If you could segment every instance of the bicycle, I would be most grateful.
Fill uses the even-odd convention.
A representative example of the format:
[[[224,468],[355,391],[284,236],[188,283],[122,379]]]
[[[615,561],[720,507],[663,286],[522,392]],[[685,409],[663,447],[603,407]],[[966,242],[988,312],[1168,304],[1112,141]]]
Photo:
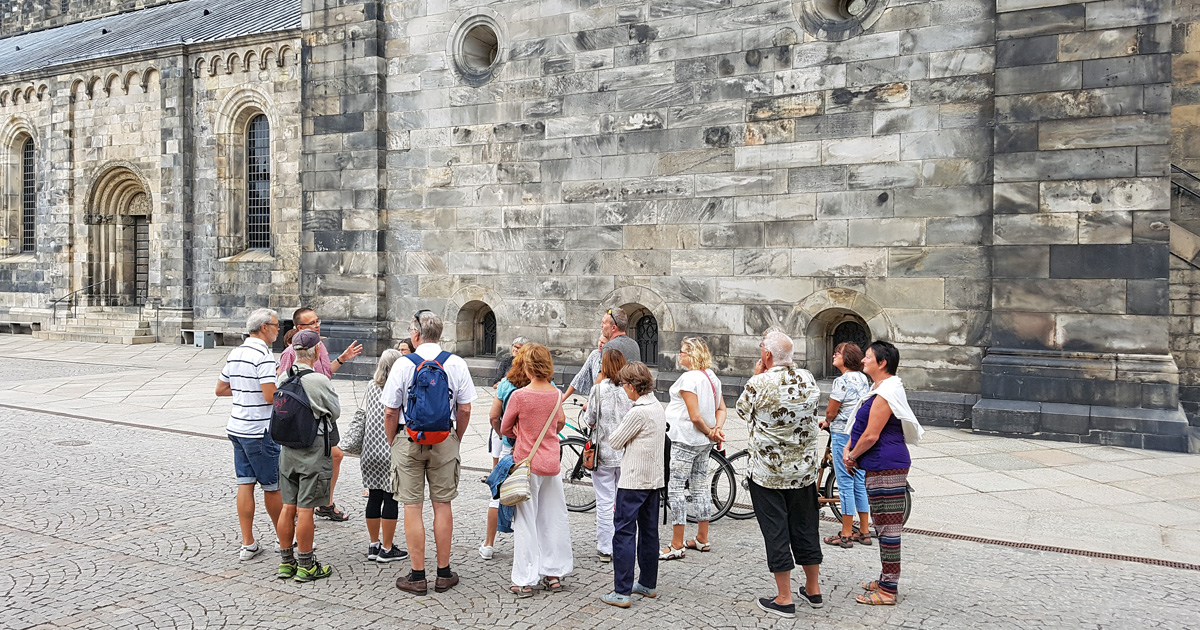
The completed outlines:
[[[836,476],[833,465],[832,440],[827,443],[820,465],[818,476],[818,503],[820,507],[828,507],[836,520],[841,521],[840,498],[836,483]],[[744,492],[746,500],[735,504],[728,514],[731,518],[742,520],[755,517],[754,508],[749,502],[748,472],[749,452],[743,449],[730,457],[729,462],[733,469],[739,493]],[[913,488],[910,484],[906,484],[903,523],[907,523],[911,512]]]
[[[594,487],[591,480],[591,471],[583,466],[583,452],[591,433],[590,428],[584,423],[579,421],[577,411],[574,425],[568,420],[566,427],[578,434],[565,436],[560,431],[560,468],[568,510],[575,512],[585,512],[594,509],[596,504]],[[710,522],[718,520],[726,514],[735,501],[736,489],[732,467],[719,448],[710,449],[709,458],[708,486],[715,510]],[[577,403],[564,403],[564,408],[573,407],[582,410],[582,405]],[[689,515],[689,521],[695,522],[695,518]],[[665,488],[661,494],[665,502]]]

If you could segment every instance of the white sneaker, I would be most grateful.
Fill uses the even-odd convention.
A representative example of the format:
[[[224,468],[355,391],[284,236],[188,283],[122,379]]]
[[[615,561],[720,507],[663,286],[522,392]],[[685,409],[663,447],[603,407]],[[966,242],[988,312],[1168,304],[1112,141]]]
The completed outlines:
[[[262,546],[256,541],[251,545],[243,545],[240,550],[239,557],[239,561],[247,561],[252,559],[261,553],[263,550]]]
[[[481,545],[479,551],[480,556],[485,560],[489,560],[493,558],[494,550],[493,546]]]

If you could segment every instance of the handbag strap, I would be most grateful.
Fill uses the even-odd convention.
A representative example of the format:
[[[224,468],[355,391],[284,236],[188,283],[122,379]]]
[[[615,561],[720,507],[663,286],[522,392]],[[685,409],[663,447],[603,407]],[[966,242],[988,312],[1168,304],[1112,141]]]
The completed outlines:
[[[715,384],[711,381],[713,377],[709,375],[709,370],[705,370],[704,373],[709,382],[710,386],[712,389],[714,400],[714,415],[716,409],[719,408],[720,404]]]
[[[544,438],[549,428],[560,409],[562,401],[561,395],[558,395],[556,403],[542,430],[528,456],[522,460],[521,464],[529,464],[532,460]]]

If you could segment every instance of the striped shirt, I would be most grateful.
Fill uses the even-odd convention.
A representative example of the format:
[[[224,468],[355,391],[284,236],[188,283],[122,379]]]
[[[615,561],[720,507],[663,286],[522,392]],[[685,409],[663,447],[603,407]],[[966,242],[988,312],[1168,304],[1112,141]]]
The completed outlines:
[[[229,384],[234,398],[226,433],[232,436],[251,438],[261,438],[268,429],[272,410],[272,402],[265,399],[260,385],[276,383],[276,361],[266,343],[255,337],[248,337],[242,345],[231,351],[218,379]]]

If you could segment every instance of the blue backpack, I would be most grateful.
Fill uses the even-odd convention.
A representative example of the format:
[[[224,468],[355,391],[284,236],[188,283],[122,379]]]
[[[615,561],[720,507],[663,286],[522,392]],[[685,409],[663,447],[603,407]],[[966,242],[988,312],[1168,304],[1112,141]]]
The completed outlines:
[[[404,356],[416,366],[410,387],[404,413],[406,430],[411,441],[416,443],[428,445],[436,444],[445,440],[452,429],[452,397],[444,364],[453,355],[449,352],[443,351],[433,360],[424,360],[414,352]]]

